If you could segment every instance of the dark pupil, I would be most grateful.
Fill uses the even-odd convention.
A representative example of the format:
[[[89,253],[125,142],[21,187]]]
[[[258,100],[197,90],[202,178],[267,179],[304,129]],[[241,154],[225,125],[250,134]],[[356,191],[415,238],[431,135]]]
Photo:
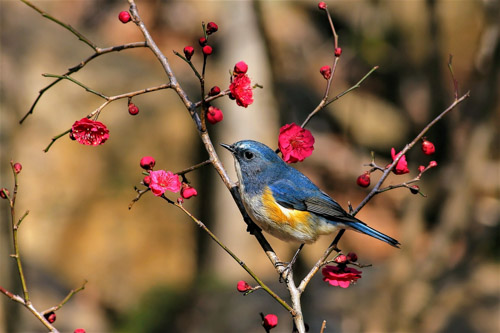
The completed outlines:
[[[246,159],[252,159],[254,155],[253,153],[249,151],[245,151],[244,155]]]

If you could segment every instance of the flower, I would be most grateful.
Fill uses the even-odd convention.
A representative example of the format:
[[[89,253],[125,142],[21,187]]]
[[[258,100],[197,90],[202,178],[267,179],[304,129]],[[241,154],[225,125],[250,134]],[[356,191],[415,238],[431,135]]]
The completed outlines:
[[[139,112],[139,108],[133,103],[129,103],[128,106],[128,110],[130,115],[137,115]]]
[[[252,288],[246,281],[242,280],[240,280],[237,284],[237,290],[240,292],[246,292],[250,290],[252,290]]]
[[[421,148],[424,153],[424,154],[428,155],[432,155],[435,151],[435,147],[433,143],[424,138],[422,142]]]
[[[281,151],[283,160],[288,163],[293,163],[304,160],[306,158],[311,155],[314,148],[313,146],[315,141],[310,131],[299,126],[294,123],[288,124],[281,127],[278,142],[279,150]]]
[[[263,324],[264,328],[267,330],[271,329],[277,326],[278,322],[278,317],[274,314],[269,314],[264,317]]]
[[[370,184],[370,173],[371,172],[367,171],[361,175],[357,178],[357,185],[361,186],[362,187],[368,187]]]
[[[188,46],[184,47],[183,51],[185,56],[187,60],[190,60],[192,56],[194,53],[194,48],[191,46]]]
[[[211,106],[210,106],[207,111],[206,116],[207,120],[212,124],[215,124],[223,120],[223,114],[221,110],[215,107]]]
[[[243,61],[239,61],[239,62],[235,64],[234,69],[234,74],[246,74],[246,73],[248,70],[248,65]]]
[[[155,196],[159,196],[163,195],[166,190],[173,192],[178,192],[181,187],[181,183],[179,179],[179,176],[175,174],[170,171],[159,170],[150,172],[151,182],[149,186],[151,190]]]
[[[253,92],[250,78],[245,74],[241,73],[234,76],[230,85],[229,88],[233,97],[235,98],[237,105],[245,107],[245,109],[249,105],[253,103]]]
[[[17,175],[18,174],[21,172],[22,168],[22,164],[20,163],[15,163],[13,166],[14,171]]]
[[[131,16],[129,12],[127,11],[121,11],[118,16],[119,20],[123,23],[127,23],[131,20]]]
[[[333,286],[339,286],[342,288],[347,288],[350,284],[355,282],[357,279],[361,278],[361,274],[362,272],[350,267],[334,266],[325,266],[322,270],[323,280]]]
[[[320,72],[327,81],[331,76],[331,68],[328,66],[326,65],[320,68]]]
[[[207,35],[209,35],[218,31],[218,26],[217,24],[213,22],[209,22],[206,27],[206,31]]]
[[[342,49],[340,47],[336,47],[338,48],[335,48],[334,53],[335,57],[340,57],[342,53]]]
[[[213,51],[212,47],[208,45],[204,45],[206,46],[203,46],[202,51],[205,56],[211,55]]]
[[[152,170],[155,165],[155,160],[153,157],[149,156],[145,156],[141,158],[140,163],[141,168],[145,169],[146,170]]]
[[[406,160],[406,156],[404,154],[399,160],[398,162],[392,171],[396,174],[399,175],[409,173],[408,165]],[[393,148],[391,148],[391,154],[393,161],[401,154],[399,152],[396,156],[395,149]]]
[[[103,144],[109,137],[109,131],[103,123],[86,118],[82,118],[81,120],[75,122],[72,126],[71,132],[74,139],[80,143],[86,145],[90,145],[95,146]]]
[[[181,194],[182,198],[187,199],[192,198],[190,197],[195,196],[198,194],[196,189],[185,183],[183,183],[182,186],[180,194]]]

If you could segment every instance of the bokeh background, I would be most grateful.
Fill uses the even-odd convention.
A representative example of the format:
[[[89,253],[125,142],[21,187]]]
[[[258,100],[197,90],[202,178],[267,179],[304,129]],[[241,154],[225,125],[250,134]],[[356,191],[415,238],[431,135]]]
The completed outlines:
[[[358,1],[328,1],[343,51],[333,83],[332,96],[352,86],[374,66],[381,67],[356,90],[324,109],[308,126],[316,139],[315,153],[298,167],[346,208],[349,200],[355,207],[370,190],[357,187],[355,178],[367,169],[372,150],[380,166],[390,162],[390,147],[400,149],[453,100],[453,88],[447,66],[449,54],[453,54],[453,67],[462,93],[471,90],[471,97],[429,131],[428,136],[438,150],[432,157],[424,156],[417,146],[407,156],[412,174],[388,178],[387,185],[413,178],[418,166],[436,159],[438,167],[427,172],[419,185],[427,199],[401,188],[376,197],[357,215],[372,226],[402,241],[401,251],[361,235],[348,231],[340,244],[345,251],[356,251],[362,263],[372,263],[358,284],[345,290],[329,286],[316,276],[302,298],[305,317],[311,332],[318,332],[323,320],[327,321],[327,332],[500,332],[499,206],[499,45],[500,3],[494,0],[472,1]],[[129,116],[125,99],[110,104],[98,119],[109,127],[111,139],[100,147],[87,147],[63,137],[46,154],[42,150],[54,137],[99,106],[103,101],[66,80],[44,94],[32,115],[18,125],[43,87],[52,82],[41,73],[61,74],[92,54],[92,50],[63,28],[46,19],[20,1],[1,0],[0,5],[1,32],[0,85],[0,186],[13,188],[9,160],[23,163],[16,214],[31,211],[20,230],[21,252],[33,303],[41,310],[59,303],[70,289],[77,288],[87,278],[86,288],[57,312],[56,327],[68,333],[81,326],[89,332],[262,332],[259,312],[279,315],[278,333],[293,330],[287,312],[262,291],[244,297],[236,291],[236,281],[250,277],[180,211],[149,194],[127,210],[142,176],[138,161],[145,155],[155,156],[158,168],[178,171],[208,158],[187,112],[173,91],[161,91],[133,98],[141,113]],[[187,65],[171,52],[195,45],[194,63],[200,67],[201,57],[197,41],[201,34],[201,22],[216,21],[221,29],[210,39],[214,49],[207,70],[207,86],[229,87],[229,70],[240,60],[247,61],[251,78],[265,87],[255,91],[255,103],[245,110],[226,98],[213,103],[224,111],[224,121],[208,129],[215,144],[253,138],[276,147],[278,130],[284,123],[301,123],[320,101],[326,84],[318,69],[333,62],[333,42],[325,16],[312,1],[138,1],[139,12],[159,46],[169,59],[176,75],[193,100],[199,99],[199,84]],[[209,167],[189,174],[189,179],[200,193],[185,204],[283,298],[287,293],[255,239],[247,233],[239,213],[214,170]],[[148,49],[134,49],[98,57],[73,77],[108,96],[165,83],[167,79],[159,63]],[[128,8],[126,1],[34,1],[38,7],[71,25],[101,47],[143,40],[136,25],[119,23],[117,13]],[[0,285],[16,293],[22,292],[14,261],[9,256],[12,246],[8,204],[0,201]],[[25,309],[1,295],[0,300],[0,332],[42,332],[45,328]],[[316,244],[305,247],[295,270],[303,275],[332,239],[324,236]],[[297,246],[267,237],[282,259],[290,258]],[[221,148],[217,148],[227,170],[235,180],[231,156]]]

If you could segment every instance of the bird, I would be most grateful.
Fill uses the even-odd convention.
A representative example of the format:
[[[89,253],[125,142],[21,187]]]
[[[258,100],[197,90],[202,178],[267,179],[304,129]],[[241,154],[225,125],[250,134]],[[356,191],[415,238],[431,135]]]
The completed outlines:
[[[266,232],[283,241],[301,243],[300,250],[304,244],[310,244],[316,241],[320,235],[326,235],[331,234],[341,229],[353,230],[375,238],[397,248],[401,245],[397,240],[385,234],[370,227],[365,223],[348,213],[333,199],[327,194],[321,190],[304,174],[284,162],[274,150],[262,143],[251,140],[243,140],[229,145],[222,142],[221,146],[229,150],[234,158],[236,172],[239,184],[238,188],[244,207],[251,219]]]

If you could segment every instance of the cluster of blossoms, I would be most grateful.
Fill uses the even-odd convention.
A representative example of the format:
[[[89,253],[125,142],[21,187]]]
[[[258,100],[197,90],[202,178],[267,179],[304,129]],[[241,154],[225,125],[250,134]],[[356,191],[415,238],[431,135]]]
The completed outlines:
[[[197,190],[188,184],[180,181],[179,176],[170,171],[160,170],[153,170],[156,163],[154,158],[150,156],[145,156],[140,161],[140,167],[149,172],[143,179],[143,184],[149,188],[155,196],[162,196],[167,191],[175,193],[180,191],[181,197],[180,199],[188,199],[197,195]]]
[[[357,281],[361,276],[362,272],[356,269],[347,266],[347,264],[353,263],[357,261],[357,254],[350,252],[347,256],[342,254],[338,255],[333,261],[338,265],[334,266],[330,265],[325,266],[322,270],[323,280],[333,286],[337,286],[342,288],[346,288]]]

